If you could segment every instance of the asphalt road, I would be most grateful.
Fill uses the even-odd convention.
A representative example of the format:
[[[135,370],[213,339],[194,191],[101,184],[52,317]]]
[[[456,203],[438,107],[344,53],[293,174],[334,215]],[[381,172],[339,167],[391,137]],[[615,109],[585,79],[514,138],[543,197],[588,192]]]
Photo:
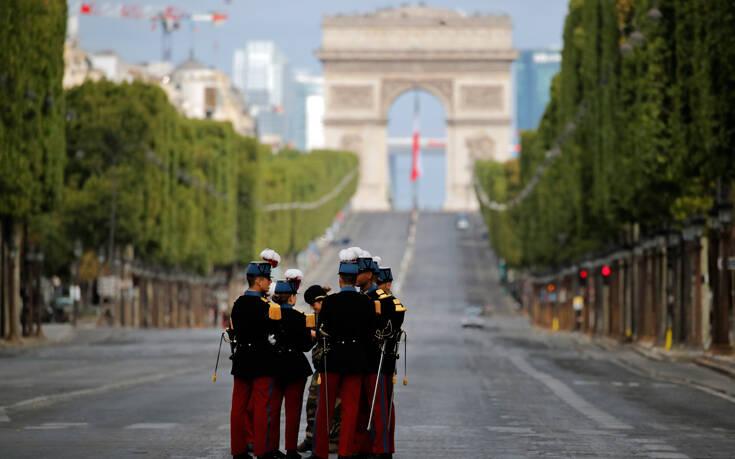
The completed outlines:
[[[403,274],[400,297],[407,306],[409,385],[397,388],[398,459],[541,457],[635,457],[662,458],[735,457],[735,403],[691,387],[629,371],[614,354],[562,334],[554,335],[531,329],[499,287],[493,259],[476,216],[468,232],[455,230],[453,214],[421,214],[413,237],[408,214],[353,215],[342,230],[353,242],[381,256]],[[210,380],[219,334],[218,330],[86,330],[68,345],[19,351],[0,351],[0,458],[228,457],[230,379],[226,363],[215,385]],[[335,283],[337,247],[330,247],[319,264],[307,276],[307,282]],[[484,330],[461,329],[460,324],[468,305],[484,306],[489,312]]]

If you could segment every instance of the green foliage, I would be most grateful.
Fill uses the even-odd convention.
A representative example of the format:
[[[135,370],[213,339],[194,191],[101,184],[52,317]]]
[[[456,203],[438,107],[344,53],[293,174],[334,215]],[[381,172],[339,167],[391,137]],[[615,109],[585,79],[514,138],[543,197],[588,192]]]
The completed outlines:
[[[306,155],[293,152],[284,152],[266,159],[263,163],[261,189],[263,202],[270,204],[294,202],[310,203],[318,200],[332,191],[347,176],[358,169],[358,158],[352,154],[330,151],[315,151]],[[257,233],[258,237],[256,247],[269,246],[283,253],[292,254],[305,248],[310,241],[321,235],[331,223],[338,211],[344,207],[356,190],[359,175],[355,174],[346,187],[333,199],[313,210],[282,210],[260,214]]]
[[[115,247],[133,246],[137,257],[149,263],[206,273],[214,266],[248,262],[261,247],[270,246],[288,254],[302,250],[314,238],[323,232],[354,192],[356,179],[335,198],[312,210],[264,212],[263,207],[271,203],[315,201],[336,187],[343,177],[357,167],[356,157],[345,153],[317,152],[305,156],[292,151],[275,155],[254,140],[237,135],[227,123],[185,119],[171,106],[161,89],[141,83],[119,85],[103,81],[98,83],[89,82],[68,92],[66,198],[57,218],[62,222],[69,240],[78,237],[87,248],[107,254],[111,236]]]
[[[718,181],[732,181],[735,174],[735,157],[731,150],[735,135],[735,3],[722,0],[618,0],[586,1],[572,0],[565,25],[562,70],[553,83],[551,100],[537,131],[523,134],[519,184],[512,187],[519,190],[528,184],[547,152],[571,126],[573,133],[563,139],[560,155],[547,169],[527,199],[507,213],[485,211],[494,247],[513,265],[542,268],[572,262],[593,251],[603,250],[618,243],[623,228],[637,222],[644,233],[679,224],[689,217],[707,212]],[[477,176],[491,199],[502,203],[513,197],[502,170],[511,166],[478,164]],[[508,227],[514,228],[514,234],[508,235]]]
[[[0,216],[26,222],[54,206],[61,190],[64,164],[64,98],[62,80],[64,70],[63,53],[66,23],[66,2],[62,0],[3,0],[0,4],[0,97],[0,200]]]

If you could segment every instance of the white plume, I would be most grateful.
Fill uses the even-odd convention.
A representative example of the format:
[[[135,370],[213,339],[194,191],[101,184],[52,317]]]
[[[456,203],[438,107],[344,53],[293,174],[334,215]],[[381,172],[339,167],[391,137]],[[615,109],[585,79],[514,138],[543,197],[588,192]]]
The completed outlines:
[[[302,280],[304,276],[303,272],[301,270],[295,269],[290,269],[285,272],[285,278],[290,281],[295,280]]]
[[[378,265],[381,265],[382,263],[382,258],[379,256],[374,256],[373,259]]]
[[[272,297],[275,293],[276,282],[271,282],[267,295],[270,297]]]
[[[263,260],[269,262],[273,267],[277,267],[281,260],[280,255],[274,250],[270,249],[266,249],[261,252],[260,256]]]
[[[361,249],[358,247],[352,247],[345,249],[340,252],[340,261],[354,261],[360,257]]]

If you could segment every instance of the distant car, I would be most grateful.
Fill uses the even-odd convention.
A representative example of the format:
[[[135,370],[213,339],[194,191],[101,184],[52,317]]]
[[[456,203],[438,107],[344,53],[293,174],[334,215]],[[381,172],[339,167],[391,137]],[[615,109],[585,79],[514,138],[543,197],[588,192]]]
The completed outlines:
[[[460,215],[459,215],[456,221],[456,228],[463,231],[468,229],[470,225],[469,226],[469,221],[466,215],[462,214]]]
[[[351,242],[351,238],[349,237],[341,237],[343,238],[336,239],[333,243],[334,245],[339,246],[345,246],[350,244]]]
[[[482,314],[483,312],[482,308],[478,306],[470,306],[465,309],[465,314],[461,322],[462,328],[474,328],[483,329],[485,326],[485,320]]]

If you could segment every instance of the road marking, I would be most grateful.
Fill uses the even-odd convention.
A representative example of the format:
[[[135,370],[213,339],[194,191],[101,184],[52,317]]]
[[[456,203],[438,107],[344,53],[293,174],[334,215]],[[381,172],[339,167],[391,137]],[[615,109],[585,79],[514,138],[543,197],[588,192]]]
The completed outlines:
[[[681,453],[673,452],[653,452],[648,454],[648,457],[655,459],[689,459],[689,456]]]
[[[624,383],[622,382],[617,381],[613,381],[611,384],[616,387],[620,387],[624,386]]]
[[[156,382],[173,377],[196,372],[202,370],[198,368],[186,368],[158,374],[149,375],[87,389],[76,390],[57,394],[40,396],[17,402],[13,404],[5,406],[0,406],[0,421],[4,422],[1,415],[8,410],[17,410],[38,408],[73,399],[80,397],[92,395],[96,395],[112,391],[124,389],[143,384]]]
[[[218,427],[218,430],[228,430],[230,429],[230,425],[228,424],[223,424]]]
[[[558,397],[580,413],[598,423],[602,428],[613,429],[632,429],[632,426],[626,424],[609,414],[592,405],[577,394],[568,386],[552,376],[535,369],[520,355],[514,355],[509,357],[510,361],[522,372],[542,383],[548,388]]]
[[[487,426],[486,429],[492,432],[503,433],[527,434],[535,433],[532,428],[524,427],[520,427],[498,426]]]
[[[0,422],[5,423],[10,422],[10,419],[4,407],[0,407]]]
[[[670,445],[664,444],[643,444],[642,448],[649,451],[668,451],[666,452],[676,451],[676,448]]]
[[[179,423],[166,423],[160,422],[162,423],[138,423],[130,425],[125,427],[125,429],[130,430],[144,430],[148,429],[153,430],[166,430],[175,428]]]
[[[418,212],[413,212],[409,224],[409,232],[407,242],[396,278],[398,280],[394,284],[393,290],[396,296],[400,295],[403,282],[408,271],[408,269],[412,259],[415,246],[417,229],[419,214]]]
[[[28,426],[24,427],[24,430],[57,430],[73,428],[78,428],[87,427],[89,423],[65,422],[51,422],[49,423],[44,423],[40,425],[32,426]]]
[[[599,382],[597,381],[577,380],[573,381],[574,386],[575,385],[582,386],[594,386],[599,385]]]

